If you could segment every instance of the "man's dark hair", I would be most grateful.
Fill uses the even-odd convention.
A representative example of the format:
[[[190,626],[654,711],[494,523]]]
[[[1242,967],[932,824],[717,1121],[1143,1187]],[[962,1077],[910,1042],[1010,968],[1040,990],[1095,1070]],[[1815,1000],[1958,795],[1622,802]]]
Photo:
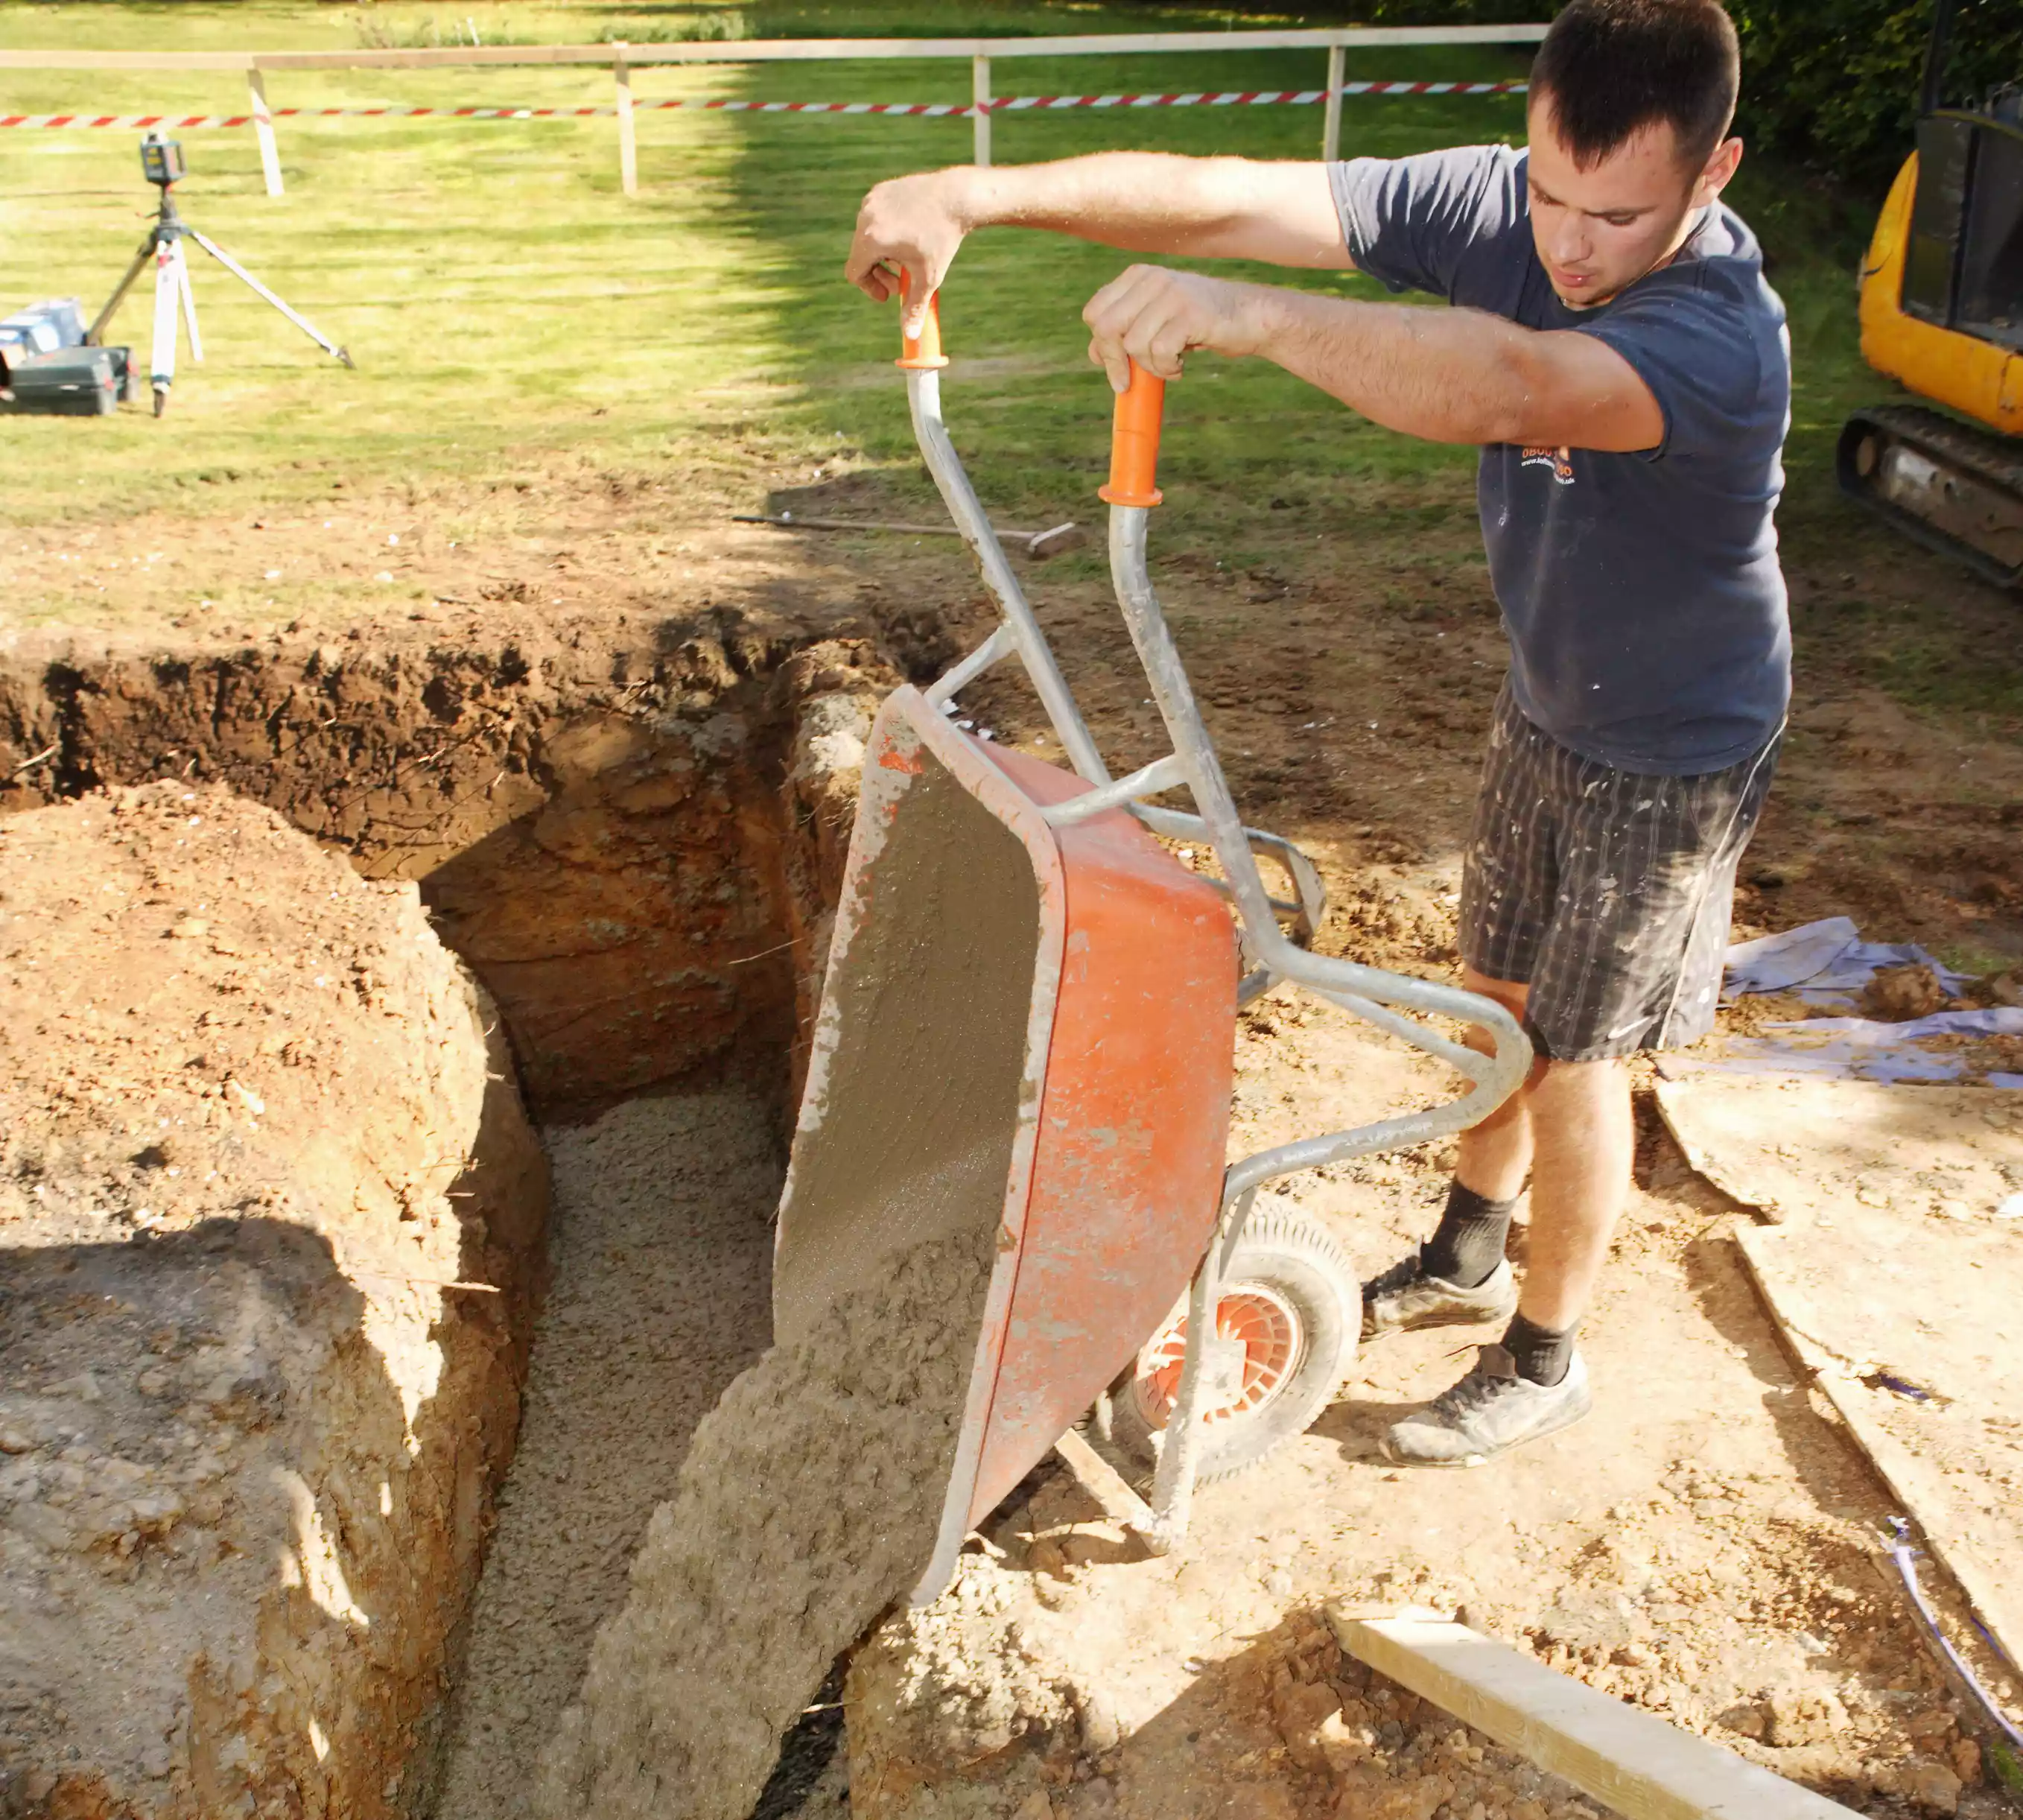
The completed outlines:
[[[1672,126],[1682,158],[1695,167],[1704,163],[1722,139],[1732,116],[1739,86],[1739,57],[1736,28],[1719,0],[1571,0],[1549,26],[1531,71],[1532,94],[1549,96],[1557,135],[1582,169],[1591,169],[1644,129],[1661,121]]]

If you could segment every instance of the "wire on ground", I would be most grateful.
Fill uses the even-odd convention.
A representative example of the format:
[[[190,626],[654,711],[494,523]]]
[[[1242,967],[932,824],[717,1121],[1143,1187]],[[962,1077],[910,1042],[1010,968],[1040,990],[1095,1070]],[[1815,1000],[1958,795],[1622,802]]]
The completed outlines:
[[[1256,105],[1313,105],[1326,101],[1326,89],[1290,91],[1234,91],[999,97],[983,104],[758,101],[726,97],[687,97],[637,101],[635,113],[676,110],[972,118],[979,114],[1091,108]],[[611,117],[619,111],[614,105],[573,107],[464,107],[392,106],[272,108],[271,120],[359,118],[514,120]],[[250,112],[230,115],[0,114],[0,128],[192,130],[250,126],[257,119]],[[1373,81],[1344,83],[1338,92],[1345,97],[1377,95],[1524,95],[1529,86],[1521,82],[1483,82]]]

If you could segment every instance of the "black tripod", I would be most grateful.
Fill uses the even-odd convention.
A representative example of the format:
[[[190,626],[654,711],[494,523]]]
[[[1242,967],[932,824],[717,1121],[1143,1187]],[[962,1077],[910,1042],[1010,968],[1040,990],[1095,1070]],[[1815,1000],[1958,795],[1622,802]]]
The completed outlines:
[[[104,328],[151,258],[155,265],[155,284],[150,367],[154,413],[159,418],[165,410],[175,370],[178,309],[186,326],[192,360],[202,364],[202,346],[183,241],[187,237],[349,368],[355,365],[347,351],[335,343],[194,226],[181,219],[171,188],[187,171],[179,144],[151,133],[141,144],[144,174],[162,193],[156,218],[123,277],[86,335],[86,343],[98,346]]]

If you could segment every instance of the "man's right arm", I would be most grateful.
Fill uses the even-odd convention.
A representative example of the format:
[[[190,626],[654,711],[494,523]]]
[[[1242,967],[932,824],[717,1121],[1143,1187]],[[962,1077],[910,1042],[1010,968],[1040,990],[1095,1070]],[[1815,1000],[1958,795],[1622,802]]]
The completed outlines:
[[[965,235],[982,226],[1021,226],[1065,233],[1129,251],[1198,258],[1242,258],[1293,268],[1352,269],[1326,164],[1111,152],[1037,165],[984,168],[961,167],[889,181],[872,189],[862,207],[845,276],[880,302],[897,290],[889,268],[905,269],[920,298],[939,287]]]

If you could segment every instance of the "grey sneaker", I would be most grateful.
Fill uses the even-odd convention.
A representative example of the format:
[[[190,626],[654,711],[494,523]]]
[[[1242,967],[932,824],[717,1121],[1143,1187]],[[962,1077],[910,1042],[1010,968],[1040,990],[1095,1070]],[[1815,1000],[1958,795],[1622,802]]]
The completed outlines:
[[[1366,1341],[1389,1332],[1447,1326],[1507,1323],[1516,1310],[1519,1295],[1509,1261],[1500,1261],[1493,1273],[1480,1285],[1468,1288],[1425,1273],[1421,1254],[1415,1252],[1363,1285],[1362,1338]]]
[[[1499,1343],[1480,1346],[1476,1368],[1419,1413],[1394,1424],[1381,1441],[1382,1452],[1394,1464],[1472,1467],[1516,1447],[1568,1428],[1590,1412],[1593,1398],[1586,1367],[1576,1350],[1564,1377],[1557,1386],[1543,1386],[1519,1376],[1511,1353]]]

